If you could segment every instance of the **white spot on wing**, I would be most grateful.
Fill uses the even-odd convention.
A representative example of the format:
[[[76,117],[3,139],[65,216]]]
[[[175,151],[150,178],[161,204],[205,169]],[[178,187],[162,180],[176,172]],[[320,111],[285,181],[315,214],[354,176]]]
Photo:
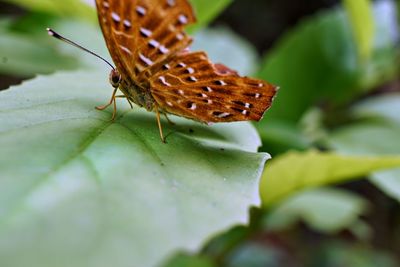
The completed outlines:
[[[190,81],[195,82],[198,80],[193,76],[190,76],[189,79]]]
[[[132,26],[130,21],[126,20],[125,19],[123,23],[125,27],[130,28]]]
[[[140,33],[146,37],[150,37],[152,34],[153,33],[149,30],[145,28],[141,27],[140,29]]]
[[[167,86],[171,86],[171,84],[169,84],[166,80],[164,76],[160,76],[159,79],[161,83]]]
[[[149,45],[153,47],[154,48],[156,48],[160,45],[158,41],[157,43],[157,41],[152,39],[152,40],[149,41]]]
[[[160,45],[159,50],[162,54],[165,54],[169,52],[169,51],[165,46],[161,46]]]
[[[132,52],[130,51],[131,50],[126,47],[121,45],[118,46],[125,52],[131,55],[132,55]]]
[[[146,14],[146,10],[145,8],[141,6],[137,6],[136,8],[136,12],[141,16],[144,16]]]
[[[188,23],[188,19],[187,16],[183,15],[182,13],[178,18],[179,23],[183,24],[187,24]]]
[[[111,14],[112,19],[116,22],[120,22],[121,21],[120,17],[117,13],[113,12]]]
[[[221,80],[219,80],[215,82],[218,83],[216,84],[223,86],[227,85],[227,83]]]
[[[153,63],[153,61],[152,61],[148,58],[143,55],[144,54],[139,53],[139,57],[143,62],[147,64],[147,66],[151,66]]]
[[[216,115],[216,117],[221,118],[225,118],[231,115],[230,113],[224,112],[223,113]]]

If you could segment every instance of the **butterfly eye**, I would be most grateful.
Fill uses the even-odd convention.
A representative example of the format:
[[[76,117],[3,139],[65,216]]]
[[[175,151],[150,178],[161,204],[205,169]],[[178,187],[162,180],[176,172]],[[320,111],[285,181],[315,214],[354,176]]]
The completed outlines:
[[[121,76],[117,70],[112,70],[110,73],[109,79],[111,84],[114,88],[118,88],[120,84],[121,80]]]

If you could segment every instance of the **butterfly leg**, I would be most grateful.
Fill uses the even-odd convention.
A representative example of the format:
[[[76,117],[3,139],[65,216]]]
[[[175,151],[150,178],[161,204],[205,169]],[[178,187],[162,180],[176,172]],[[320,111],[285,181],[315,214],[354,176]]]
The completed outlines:
[[[163,135],[162,127],[160,118],[160,114],[158,108],[158,107],[159,106],[155,105],[156,118],[159,130],[160,136],[161,139],[164,144],[165,142],[166,144],[165,139]]]
[[[126,98],[131,108],[132,109],[133,109],[133,105],[131,101],[127,98]]]
[[[111,121],[114,121],[115,120],[116,112],[117,114],[116,100],[114,96],[113,105],[113,112],[112,116]]]
[[[103,110],[105,109],[115,102],[116,95],[115,97],[115,95],[117,91],[117,88],[115,89],[114,90],[110,100],[108,104],[101,106],[94,107],[98,110]]]
[[[170,120],[167,114],[168,113],[163,113],[163,114],[170,125],[174,126],[176,124]]]
[[[130,98],[128,98],[124,95],[118,95],[114,97],[119,98],[126,98],[126,99],[129,104],[131,108],[132,109],[133,109],[133,105],[131,101],[128,99]]]
[[[119,88],[115,88],[113,92],[110,100],[109,103],[103,106],[97,106],[96,109],[99,110],[103,110],[107,108],[108,107],[113,104],[113,112],[112,116],[111,121],[114,121],[116,114],[116,102],[115,100],[116,96],[115,96],[118,89]]]

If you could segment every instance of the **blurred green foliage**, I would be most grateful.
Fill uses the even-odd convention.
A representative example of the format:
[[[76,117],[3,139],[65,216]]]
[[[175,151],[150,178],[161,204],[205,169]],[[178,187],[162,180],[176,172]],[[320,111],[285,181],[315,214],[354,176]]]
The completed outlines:
[[[358,47],[358,53],[361,61],[365,61],[369,60],[372,52],[373,46],[373,41],[375,33],[375,21],[373,15],[372,1],[366,0],[344,0],[343,2],[348,14],[353,30],[355,40]]]
[[[29,10],[36,12],[42,12],[47,14],[51,14],[58,17],[60,16],[68,18],[77,18],[89,20],[94,21],[95,15],[93,8],[91,8],[89,4],[85,4],[84,5],[85,1],[79,0],[65,0],[61,1],[45,0],[39,0],[41,1],[33,0],[3,0],[3,1],[17,5]]]
[[[210,22],[221,12],[234,0],[189,0],[192,4],[196,14],[197,18],[197,23],[194,25],[189,27],[189,32],[193,33],[194,32],[206,26]]]
[[[365,224],[358,218],[367,211],[367,201],[353,193],[342,190],[330,188],[317,188],[319,189],[307,190],[294,194],[273,210],[264,218],[266,228],[271,231],[280,231],[292,227],[301,220],[309,226],[309,227],[319,231],[334,234],[339,232],[344,229],[354,230],[354,234],[358,234],[360,226],[367,228]],[[357,236],[361,238],[362,236]]]
[[[399,20],[400,1],[343,0],[341,4],[314,14],[298,22],[278,39],[271,50],[262,51],[264,55],[258,58],[252,44],[232,32],[226,25],[206,28],[208,24],[230,4],[232,0],[192,0],[199,22],[188,30],[196,32],[194,49],[205,49],[214,61],[225,63],[243,74],[256,75],[281,87],[271,109],[260,123],[255,124],[263,142],[262,150],[273,154],[273,159],[266,166],[259,189],[264,207],[252,210],[249,225],[225,229],[226,233],[216,234],[213,222],[201,224],[195,216],[187,218],[185,230],[190,224],[204,226],[204,235],[196,239],[199,243],[204,242],[203,250],[188,244],[180,249],[191,254],[180,253],[164,264],[169,267],[255,266],[366,267],[372,266],[391,267],[399,266],[400,219],[400,155]],[[95,59],[46,36],[45,28],[51,26],[81,44],[109,58],[100,32],[95,23],[95,12],[91,7],[76,0],[60,1],[46,1],[6,0],[25,9],[21,17],[0,16],[0,74],[15,76],[46,74],[63,70],[77,70],[82,73],[95,71],[99,78],[104,66]],[[244,180],[250,177],[249,169],[243,168],[239,176]],[[233,204],[243,192],[237,189],[230,199]],[[169,222],[160,220],[159,227],[164,228]],[[242,142],[248,142],[250,137],[242,137]],[[166,253],[170,256],[178,251],[172,250]],[[203,210],[205,218],[212,213]],[[212,183],[202,190],[214,188]],[[161,205],[152,209],[166,209]],[[387,217],[393,219],[389,222],[384,221]],[[243,14],[245,18],[254,14]],[[216,168],[219,174],[223,168]]]
[[[394,6],[388,2],[379,2],[374,9],[376,23],[375,40],[371,58],[367,63],[358,60],[357,47],[353,40],[350,22],[342,9],[336,9],[329,11],[303,22],[299,26],[287,33],[272,51],[268,52],[258,75],[280,85],[279,100],[271,109],[266,124],[270,120],[283,120],[294,123],[312,106],[325,101],[334,106],[346,103],[376,86],[392,79],[397,75],[398,66],[397,51],[395,45],[397,41],[392,31],[396,29],[395,18],[388,18]],[[262,123],[260,127],[265,127]]]

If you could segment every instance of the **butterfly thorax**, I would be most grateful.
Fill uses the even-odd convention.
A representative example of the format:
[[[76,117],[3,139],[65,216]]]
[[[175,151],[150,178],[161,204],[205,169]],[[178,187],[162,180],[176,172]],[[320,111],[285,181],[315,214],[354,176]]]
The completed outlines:
[[[150,91],[146,85],[147,84],[140,84],[140,85],[128,80],[122,79],[119,85],[119,88],[128,100],[129,101],[134,103],[141,107],[143,107],[148,111],[152,111],[154,107],[154,102],[155,104],[154,98],[151,96]]]

